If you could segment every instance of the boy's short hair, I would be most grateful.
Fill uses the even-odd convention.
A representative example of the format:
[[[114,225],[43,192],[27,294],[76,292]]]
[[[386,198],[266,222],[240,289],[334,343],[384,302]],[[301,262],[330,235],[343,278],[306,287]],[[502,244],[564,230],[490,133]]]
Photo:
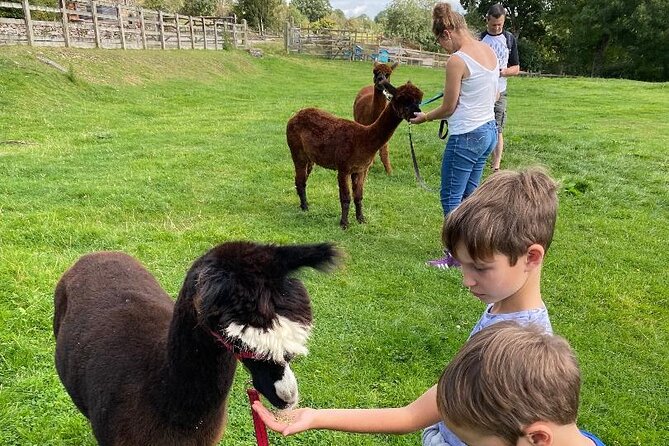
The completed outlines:
[[[442,238],[445,247],[453,254],[457,244],[462,243],[474,260],[490,260],[496,252],[508,256],[511,266],[515,265],[519,257],[523,255],[532,244],[539,244],[547,251],[551,243],[554,231],[557,213],[557,183],[538,167],[520,171],[501,171],[493,174],[453,211],[447,217],[443,225]]]
[[[506,16],[506,10],[504,6],[500,3],[498,3],[490,6],[486,15],[486,17],[490,17],[499,18],[502,16]]]
[[[437,402],[441,416],[447,423],[503,439],[513,446],[524,434],[523,429],[537,421],[552,422],[558,425],[568,425],[576,422],[579,401],[580,383],[580,371],[572,349],[564,338],[546,333],[543,328],[535,325],[520,326],[516,321],[503,321],[494,324],[473,335],[446,368],[438,383]]]

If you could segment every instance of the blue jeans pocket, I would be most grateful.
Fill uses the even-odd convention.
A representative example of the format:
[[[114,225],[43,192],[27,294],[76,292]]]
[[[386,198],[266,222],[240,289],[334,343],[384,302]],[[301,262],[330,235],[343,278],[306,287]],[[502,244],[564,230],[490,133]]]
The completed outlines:
[[[470,152],[477,157],[483,155],[489,146],[489,134],[486,132],[479,131],[476,131],[465,134],[465,140],[462,148]]]

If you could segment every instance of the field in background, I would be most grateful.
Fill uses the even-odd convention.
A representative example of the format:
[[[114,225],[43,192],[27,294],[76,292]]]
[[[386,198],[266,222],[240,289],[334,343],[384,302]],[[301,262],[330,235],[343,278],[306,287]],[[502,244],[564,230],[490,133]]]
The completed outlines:
[[[339,207],[335,173],[316,167],[307,187],[311,209],[302,214],[294,191],[292,165],[284,134],[286,121],[299,109],[313,105],[350,118],[356,90],[371,82],[371,64],[283,56],[268,47],[262,59],[241,52],[76,50],[0,46],[0,378],[0,445],[94,445],[90,429],[63,389],[53,367],[52,296],[56,280],[81,254],[104,249],[125,251],[139,258],[174,297],[191,262],[214,244],[235,238],[280,243],[334,241],[348,254],[344,267],[330,276],[309,272],[302,275],[313,299],[316,327],[310,342],[310,355],[294,363],[304,405],[319,407],[366,407],[408,404],[437,380],[440,372],[465,339],[484,307],[461,287],[459,272],[428,270],[423,262],[439,254],[440,208],[437,195],[416,187],[409,153],[407,124],[400,125],[389,145],[395,173],[388,178],[377,160],[368,177],[364,201],[368,224],[338,229]],[[556,331],[568,338],[578,353],[584,376],[580,424],[612,446],[669,444],[669,335],[667,266],[669,262],[669,123],[666,118],[669,85],[612,80],[519,78],[510,80],[508,124],[503,168],[543,164],[561,184],[558,227],[544,267],[543,292]],[[363,436],[321,431],[288,438],[270,437],[272,445],[419,445],[419,436]],[[248,375],[240,368],[230,399],[230,417],[224,444],[255,445],[245,388]],[[442,146],[435,123],[412,128],[422,175],[433,188],[438,186]],[[444,86],[442,71],[401,65],[391,77],[395,86],[411,79],[430,98]],[[70,70],[65,74],[37,60],[45,57]]]

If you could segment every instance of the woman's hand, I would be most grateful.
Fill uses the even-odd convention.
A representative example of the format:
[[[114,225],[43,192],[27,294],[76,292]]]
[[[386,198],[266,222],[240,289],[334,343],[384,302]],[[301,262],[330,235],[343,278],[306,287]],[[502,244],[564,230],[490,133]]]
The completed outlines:
[[[410,119],[410,123],[415,124],[420,124],[426,122],[428,122],[428,118],[427,113],[421,112],[415,112],[414,114],[414,118]]]
[[[313,421],[316,413],[316,409],[306,408],[302,408],[290,411],[282,411],[278,419],[274,414],[264,407],[260,401],[254,401],[252,409],[257,413],[268,428],[285,436],[295,434],[312,428]]]

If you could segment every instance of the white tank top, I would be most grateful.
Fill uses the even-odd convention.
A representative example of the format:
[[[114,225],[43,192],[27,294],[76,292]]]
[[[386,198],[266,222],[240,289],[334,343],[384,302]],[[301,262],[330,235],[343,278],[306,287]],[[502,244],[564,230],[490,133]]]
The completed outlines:
[[[497,96],[499,73],[498,63],[491,71],[484,67],[470,56],[460,50],[454,53],[464,61],[469,71],[470,75],[462,81],[460,93],[455,111],[451,116],[447,118],[449,134],[457,135],[467,133],[494,119],[494,104]]]

